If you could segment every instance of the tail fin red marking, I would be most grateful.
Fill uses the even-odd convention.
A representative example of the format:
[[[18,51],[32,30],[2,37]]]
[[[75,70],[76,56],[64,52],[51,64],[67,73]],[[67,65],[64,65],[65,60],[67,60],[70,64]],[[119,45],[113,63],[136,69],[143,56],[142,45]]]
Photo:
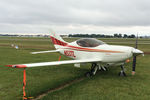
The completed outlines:
[[[51,36],[50,35],[51,41],[52,39],[53,44],[64,46],[68,45],[67,44],[67,43],[61,41]]]

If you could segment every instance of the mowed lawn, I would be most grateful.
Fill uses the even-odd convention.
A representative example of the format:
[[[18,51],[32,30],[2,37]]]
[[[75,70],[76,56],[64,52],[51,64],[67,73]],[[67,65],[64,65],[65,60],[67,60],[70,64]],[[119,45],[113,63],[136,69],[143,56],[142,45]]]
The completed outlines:
[[[128,100],[126,99],[132,100],[134,99],[139,100],[143,99],[144,100],[149,100],[150,96],[150,55],[145,55],[144,57],[140,56],[137,58],[137,62],[136,75],[134,76],[131,75],[131,70],[132,62],[126,64],[126,69],[127,77],[119,77],[118,72],[120,71],[120,67],[113,67],[109,68],[109,71],[105,72],[98,72],[94,77],[90,78],[86,78],[82,81],[69,86],[63,89],[49,94],[40,100]],[[0,100],[22,100],[22,85],[23,69],[16,69],[12,68],[4,67],[4,65],[9,64],[19,64],[26,63],[41,62],[54,61],[58,60],[60,53],[53,53],[39,54],[33,55],[29,53],[34,51],[49,50],[53,50],[55,49],[52,44],[49,38],[26,38],[12,37],[14,38],[8,37],[0,37]],[[26,90],[27,96],[35,97],[40,94],[48,90],[59,86],[71,80],[81,77],[83,77],[85,72],[89,70],[90,66],[89,64],[80,66],[82,68],[77,68],[73,67],[73,63],[68,65],[49,66],[45,67],[27,68],[27,83]],[[109,44],[134,46],[135,39],[100,39]],[[150,52],[150,39],[139,39],[139,49],[140,49],[146,52]],[[19,46],[19,51],[11,47],[11,44],[15,44]],[[75,40],[78,38],[70,38],[64,40],[71,41]],[[61,60],[67,60],[66,56],[62,56]]]

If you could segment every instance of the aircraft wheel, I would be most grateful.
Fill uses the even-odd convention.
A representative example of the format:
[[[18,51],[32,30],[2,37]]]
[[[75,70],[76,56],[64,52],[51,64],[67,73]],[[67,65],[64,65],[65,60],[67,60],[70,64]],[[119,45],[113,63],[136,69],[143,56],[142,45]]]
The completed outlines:
[[[126,73],[122,71],[121,72],[120,71],[118,75],[121,76],[126,76]]]
[[[84,74],[86,75],[84,76],[88,77],[92,76],[92,73],[90,72],[88,72]]]

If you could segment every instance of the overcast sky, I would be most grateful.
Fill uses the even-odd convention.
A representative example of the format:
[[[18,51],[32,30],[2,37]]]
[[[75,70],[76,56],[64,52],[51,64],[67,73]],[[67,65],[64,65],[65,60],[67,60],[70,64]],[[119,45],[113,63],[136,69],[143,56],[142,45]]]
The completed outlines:
[[[49,33],[51,29],[58,33],[102,33],[109,34],[120,33],[125,34],[123,33],[132,34],[132,33],[136,34],[138,33],[142,35],[150,35],[150,0],[0,0],[0,33]]]

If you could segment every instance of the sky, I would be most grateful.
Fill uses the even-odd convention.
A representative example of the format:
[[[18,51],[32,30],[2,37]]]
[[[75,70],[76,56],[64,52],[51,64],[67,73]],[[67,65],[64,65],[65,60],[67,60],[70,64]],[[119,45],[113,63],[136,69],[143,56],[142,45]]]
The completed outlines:
[[[44,33],[49,34],[52,30],[59,34],[66,34],[85,33],[92,34],[90,33],[111,34],[117,33],[126,34],[133,34],[146,35],[150,35],[150,0],[0,0],[0,33],[16,33],[21,34],[25,33],[27,34],[32,33],[36,34],[37,33]]]

